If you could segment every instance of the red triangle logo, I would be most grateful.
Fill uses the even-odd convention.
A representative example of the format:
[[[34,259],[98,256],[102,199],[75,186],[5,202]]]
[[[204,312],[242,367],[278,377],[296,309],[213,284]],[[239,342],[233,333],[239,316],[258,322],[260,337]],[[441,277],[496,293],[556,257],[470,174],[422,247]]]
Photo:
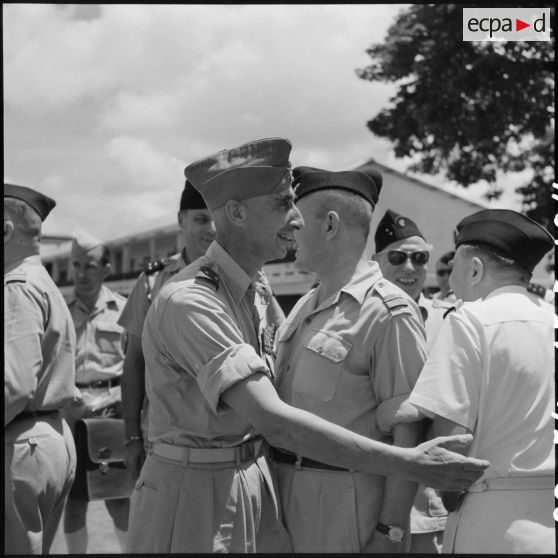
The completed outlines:
[[[516,31],[520,31],[530,26],[531,25],[521,20],[516,18]]]

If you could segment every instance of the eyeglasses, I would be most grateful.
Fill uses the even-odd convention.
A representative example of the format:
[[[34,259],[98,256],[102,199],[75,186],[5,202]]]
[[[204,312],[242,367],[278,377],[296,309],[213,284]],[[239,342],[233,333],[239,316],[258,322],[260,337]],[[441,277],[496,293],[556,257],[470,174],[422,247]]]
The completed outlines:
[[[436,274],[441,277],[446,275],[448,276],[450,275],[452,270],[450,269],[441,269],[436,271]]]
[[[387,259],[391,265],[398,266],[404,264],[409,258],[415,265],[424,265],[429,262],[430,253],[427,251],[410,251],[392,250],[388,250],[387,253]]]

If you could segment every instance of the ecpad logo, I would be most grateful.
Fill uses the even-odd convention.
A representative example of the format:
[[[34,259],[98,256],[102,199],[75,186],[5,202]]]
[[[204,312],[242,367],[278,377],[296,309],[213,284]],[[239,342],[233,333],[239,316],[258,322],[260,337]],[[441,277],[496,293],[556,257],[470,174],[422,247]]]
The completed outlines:
[[[550,41],[550,8],[463,8],[463,41]]]

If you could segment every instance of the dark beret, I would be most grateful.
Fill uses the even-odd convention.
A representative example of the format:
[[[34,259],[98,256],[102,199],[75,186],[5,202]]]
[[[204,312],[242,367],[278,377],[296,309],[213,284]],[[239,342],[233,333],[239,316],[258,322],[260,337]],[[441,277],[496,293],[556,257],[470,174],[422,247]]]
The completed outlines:
[[[201,194],[194,187],[190,181],[186,180],[184,188],[181,195],[180,204],[180,211],[184,210],[197,209],[207,209],[206,204]]]
[[[305,166],[293,168],[293,187],[295,191],[296,201],[311,193],[322,190],[333,189],[349,191],[360,196],[369,202],[373,207],[376,205],[382,185],[382,176],[379,171],[372,169],[368,169],[365,171],[347,171],[333,172]]]
[[[4,183],[4,198],[14,198],[25,202],[33,208],[39,215],[42,221],[44,221],[52,209],[55,207],[56,203],[53,199],[30,188],[22,186]]]
[[[423,235],[414,221],[407,217],[401,215],[390,209],[388,209],[378,225],[375,235],[375,240],[376,252],[381,252],[385,247],[394,242],[414,236],[418,236],[424,239]]]
[[[554,245],[554,239],[546,229],[531,219],[515,211],[502,209],[494,209],[490,210],[483,210],[464,218],[457,226],[456,245],[481,243],[488,244],[515,261],[531,272],[543,257]]]

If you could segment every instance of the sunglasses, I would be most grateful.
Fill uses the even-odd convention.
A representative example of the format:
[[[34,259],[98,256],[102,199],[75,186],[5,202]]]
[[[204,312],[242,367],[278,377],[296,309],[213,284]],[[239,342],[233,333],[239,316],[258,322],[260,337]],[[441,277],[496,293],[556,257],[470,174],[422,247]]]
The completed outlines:
[[[389,250],[387,253],[387,258],[390,264],[394,266],[398,266],[404,264],[409,258],[415,265],[424,265],[429,262],[430,253],[427,251],[413,251]]]
[[[436,274],[441,277],[446,275],[448,276],[450,275],[452,270],[450,269],[441,269],[436,271]]]

